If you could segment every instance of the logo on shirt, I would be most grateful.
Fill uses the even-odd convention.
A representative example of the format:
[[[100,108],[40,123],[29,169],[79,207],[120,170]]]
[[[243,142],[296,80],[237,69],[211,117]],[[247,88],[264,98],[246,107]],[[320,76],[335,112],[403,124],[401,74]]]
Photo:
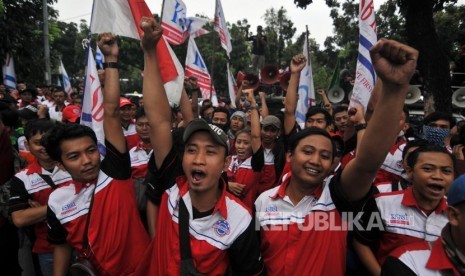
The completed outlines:
[[[41,178],[33,178],[35,179],[31,179],[31,186],[33,187],[44,183],[44,180]]]
[[[400,160],[396,162],[396,165],[398,169],[403,169],[403,165],[402,162],[403,164],[402,160]]]
[[[77,208],[75,202],[73,202],[68,204],[67,204],[63,206],[62,207],[61,215],[64,215],[71,212]]]
[[[267,207],[266,207],[265,211],[268,213],[277,212],[278,210],[277,206],[275,205],[271,205]]]
[[[220,237],[231,234],[230,233],[230,227],[229,223],[225,220],[219,220],[213,225],[213,229],[216,234]]]
[[[389,223],[392,224],[409,225],[411,225],[411,218],[413,219],[412,217],[407,215],[408,214],[391,214],[390,217]]]

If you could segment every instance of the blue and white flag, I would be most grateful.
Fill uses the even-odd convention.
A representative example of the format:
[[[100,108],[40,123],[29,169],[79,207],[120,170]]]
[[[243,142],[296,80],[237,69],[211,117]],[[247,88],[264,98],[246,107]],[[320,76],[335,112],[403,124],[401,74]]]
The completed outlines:
[[[372,48],[377,41],[374,5],[373,0],[360,0],[359,9],[359,38],[358,59],[357,63],[354,88],[350,101],[350,106],[354,106],[355,104],[359,104],[363,106],[366,111],[368,102],[376,82],[376,74],[371,59],[369,50]]]
[[[297,103],[296,114],[295,113],[297,123],[302,126],[304,125],[306,120],[305,116],[307,111],[310,106],[314,105],[315,101],[315,93],[313,79],[312,69],[310,57],[308,53],[308,40],[306,37],[304,44],[303,50],[303,54],[307,60],[307,64],[303,69],[300,75],[298,91],[299,98]]]
[[[65,69],[62,61],[60,59],[60,64],[59,71],[62,76],[63,83],[63,87],[64,91],[68,94],[68,97],[73,91],[69,78]]]
[[[100,70],[104,70],[103,65],[104,61],[105,63],[104,57],[97,44],[96,49],[95,59],[97,66],[97,68]]]
[[[16,76],[14,68],[14,62],[11,53],[7,53],[4,64],[2,68],[3,76],[3,83],[7,89],[16,89]]]
[[[98,142],[98,147],[101,154],[105,155],[105,144],[104,142],[105,138],[103,126],[104,113],[103,96],[101,86],[96,67],[96,63],[93,56],[90,42],[89,44],[87,56],[88,57],[86,69],[84,90],[82,107],[82,111],[80,123],[93,129],[96,134]]]
[[[188,77],[193,76],[197,79],[198,85],[201,91],[203,99],[209,99],[211,98],[213,106],[218,106],[218,101],[214,87],[211,84],[211,77],[203,59],[201,56],[196,44],[193,38],[189,38],[189,42],[188,47],[186,59],[185,76]],[[212,93],[210,93],[210,88],[212,88]]]

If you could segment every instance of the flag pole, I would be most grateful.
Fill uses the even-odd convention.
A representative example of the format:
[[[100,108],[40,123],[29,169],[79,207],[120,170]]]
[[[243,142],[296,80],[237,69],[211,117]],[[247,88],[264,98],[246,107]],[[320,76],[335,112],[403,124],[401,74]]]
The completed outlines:
[[[310,49],[309,45],[310,47],[309,40],[309,34],[308,25],[306,25],[306,34],[307,50],[307,57],[308,55],[307,65],[311,64],[310,63]]]
[[[165,4],[165,0],[163,0],[162,3],[161,11],[160,16],[160,25],[163,17],[163,13]]]
[[[209,97],[211,103],[212,101],[212,97],[213,91],[212,93],[213,85],[214,69],[215,51],[216,43],[216,39],[213,39],[213,48],[211,60],[211,74],[210,79],[211,77],[210,86],[210,93]],[[216,33],[215,31],[211,32],[213,33],[213,36],[215,36],[214,33]]]

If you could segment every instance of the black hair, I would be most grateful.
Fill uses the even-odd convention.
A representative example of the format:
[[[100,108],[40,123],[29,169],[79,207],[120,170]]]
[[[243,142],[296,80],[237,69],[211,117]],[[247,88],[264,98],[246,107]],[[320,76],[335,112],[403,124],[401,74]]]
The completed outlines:
[[[43,134],[47,132],[55,126],[56,125],[49,120],[47,119],[36,119],[31,121],[30,121],[25,125],[24,130],[24,135],[27,141],[29,141],[31,137],[32,137],[37,134]]]
[[[225,107],[215,107],[213,112],[212,115],[212,120],[214,117],[215,113],[225,113],[226,115],[227,121],[226,125],[230,126],[229,125],[230,121],[229,114],[230,116],[229,110]]]
[[[19,114],[17,110],[15,110],[11,109],[7,103],[1,102],[0,103],[0,111],[2,115],[2,121],[4,125],[9,127],[16,128],[19,124]]]
[[[204,112],[210,108],[215,108],[211,105],[204,105],[206,106],[202,106],[200,110],[200,114],[201,118],[204,118],[205,120]]]
[[[323,136],[327,138],[331,141],[332,147],[332,158],[333,160],[336,155],[337,149],[335,143],[327,131],[316,127],[310,127],[296,133],[292,134],[289,140],[288,150],[293,154],[297,146],[302,139],[308,136],[315,135],[319,135]]]
[[[308,118],[316,114],[323,114],[325,118],[326,123],[326,127],[327,126],[331,125],[332,121],[332,117],[329,112],[325,109],[320,107],[315,106],[309,108],[306,114],[306,120],[308,120]]]
[[[345,106],[340,105],[336,107],[335,107],[333,111],[333,116],[335,116],[335,114],[342,112],[348,112],[348,108]]]
[[[423,139],[414,139],[416,140],[411,140],[407,142],[403,150],[402,155],[402,160],[404,160],[407,153],[410,148],[417,147],[426,147],[430,145],[431,144],[427,141]]]
[[[85,137],[90,137],[97,145],[97,138],[95,133],[90,127],[78,124],[58,124],[43,136],[41,140],[41,144],[45,147],[47,153],[54,161],[62,162],[61,155],[62,155],[61,144],[63,141]]]
[[[454,169],[455,167],[455,156],[450,153],[444,148],[436,145],[429,144],[426,146],[421,146],[415,150],[410,153],[407,157],[407,164],[412,170],[417,161],[420,154],[423,153],[429,153],[427,152],[436,153],[442,153],[446,154],[451,158]],[[405,148],[404,151],[405,153]]]
[[[140,118],[143,117],[145,117],[146,116],[145,111],[143,106],[139,106],[136,110],[135,116],[134,117],[136,121]]]
[[[423,123],[424,125],[428,125],[429,123],[434,122],[438,120],[442,120],[449,121],[450,125],[450,128],[453,128],[455,126],[456,122],[455,118],[451,114],[443,112],[433,112],[424,118]]]

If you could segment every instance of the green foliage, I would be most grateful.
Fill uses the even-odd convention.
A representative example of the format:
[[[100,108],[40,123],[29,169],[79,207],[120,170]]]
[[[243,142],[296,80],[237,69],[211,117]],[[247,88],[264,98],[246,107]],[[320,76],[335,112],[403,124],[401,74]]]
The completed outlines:
[[[266,24],[266,26],[264,29],[268,40],[267,45],[267,50],[265,54],[266,63],[279,64],[282,60],[284,51],[286,47],[290,44],[293,37],[296,31],[294,24],[288,16],[286,11],[282,6],[278,11],[273,8],[268,9],[263,17]]]

